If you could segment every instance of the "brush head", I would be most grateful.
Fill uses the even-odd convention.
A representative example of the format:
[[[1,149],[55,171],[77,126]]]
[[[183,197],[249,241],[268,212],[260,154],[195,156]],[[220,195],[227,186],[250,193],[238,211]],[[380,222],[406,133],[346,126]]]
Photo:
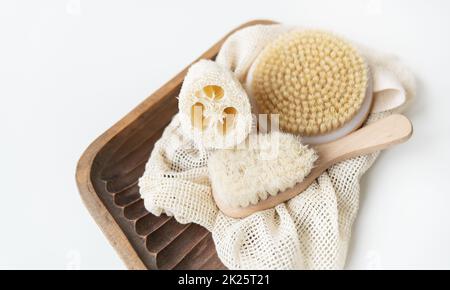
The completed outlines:
[[[283,131],[299,135],[308,138],[309,143],[316,143],[313,137],[325,136],[347,126],[353,127],[339,135],[347,134],[361,125],[370,108],[371,100],[370,77],[368,67],[364,59],[351,44],[329,33],[318,31],[300,30],[294,30],[283,34],[264,49],[258,57],[249,72],[247,80],[247,88],[257,107],[259,113],[272,114],[279,114],[280,127]],[[351,122],[357,115],[360,120]],[[335,136],[335,139],[343,136]]]
[[[280,192],[292,187],[297,183],[302,181],[310,172],[315,161],[318,157],[314,150],[302,144],[299,138],[290,134],[278,132],[273,132],[269,134],[251,134],[243,145],[233,149],[219,150],[213,152],[208,162],[208,170],[215,199],[220,199],[221,203],[234,208],[245,207],[256,204],[260,201],[276,195]]]

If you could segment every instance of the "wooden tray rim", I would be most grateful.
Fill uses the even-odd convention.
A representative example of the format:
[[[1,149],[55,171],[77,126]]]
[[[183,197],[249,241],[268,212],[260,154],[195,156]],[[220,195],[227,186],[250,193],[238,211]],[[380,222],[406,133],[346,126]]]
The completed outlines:
[[[95,221],[125,264],[128,269],[139,270],[146,270],[146,267],[139,257],[124,233],[111,214],[103,203],[95,190],[91,180],[91,171],[93,162],[100,150],[120,132],[137,119],[148,109],[164,98],[167,93],[175,89],[183,80],[189,65],[155,92],[148,97],[136,107],[110,128],[93,141],[87,148],[79,159],[76,170],[76,182],[82,201]],[[212,59],[228,36],[236,31],[249,26],[260,24],[273,24],[277,22],[269,20],[257,19],[245,23],[236,28],[229,33],[215,44],[191,64],[196,62],[200,59]]]

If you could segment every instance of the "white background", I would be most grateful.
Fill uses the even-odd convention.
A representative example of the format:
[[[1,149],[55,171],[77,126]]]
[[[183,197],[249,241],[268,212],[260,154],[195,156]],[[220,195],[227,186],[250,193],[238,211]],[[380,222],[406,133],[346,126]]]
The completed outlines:
[[[80,201],[74,178],[77,160],[89,143],[231,29],[245,21],[257,18],[268,18],[286,23],[330,29],[369,46],[398,55],[415,72],[418,82],[418,95],[408,114],[415,125],[414,137],[407,143],[385,152],[363,179],[361,204],[348,257],[348,268],[366,269],[375,268],[450,268],[450,95],[450,39],[450,5],[448,1],[387,1],[383,0],[323,1],[231,1],[115,1],[77,0],[25,1],[7,0],[0,3],[0,205],[0,268],[39,268],[124,269],[123,265]]]

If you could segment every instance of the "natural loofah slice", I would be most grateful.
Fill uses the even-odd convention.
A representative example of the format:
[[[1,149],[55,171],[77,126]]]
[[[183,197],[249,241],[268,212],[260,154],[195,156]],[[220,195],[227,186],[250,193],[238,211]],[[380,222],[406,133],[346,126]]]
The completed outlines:
[[[372,96],[368,66],[363,58],[351,44],[329,33],[319,31],[301,30],[294,30],[283,34],[267,46],[258,57],[249,72],[247,79],[247,88],[254,100],[260,113],[271,114],[280,114],[280,128],[284,131],[300,135],[308,143],[319,143],[331,141],[349,133],[360,126],[369,112]]]
[[[208,148],[229,148],[242,142],[250,132],[252,123],[250,104],[246,93],[242,86],[232,73],[232,72],[211,61],[201,60],[190,68],[184,80],[179,96],[179,108],[182,128],[186,136],[190,137],[198,144]]]
[[[211,156],[208,163],[208,171],[215,198],[220,198],[223,203],[233,207],[246,207],[250,204],[256,204],[260,201],[276,195],[280,192],[292,187],[310,173],[317,156],[314,150],[302,144],[299,138],[287,133],[273,132],[269,134],[251,134],[242,147],[228,150],[217,150]]]

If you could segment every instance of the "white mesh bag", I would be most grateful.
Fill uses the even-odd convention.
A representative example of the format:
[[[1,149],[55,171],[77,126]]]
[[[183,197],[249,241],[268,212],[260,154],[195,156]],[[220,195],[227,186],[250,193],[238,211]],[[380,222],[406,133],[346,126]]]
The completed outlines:
[[[203,226],[212,232],[218,254],[223,263],[230,269],[340,269],[344,267],[353,224],[358,210],[360,190],[359,182],[361,177],[371,166],[377,157],[378,153],[363,156],[342,162],[331,167],[303,192],[290,200],[271,209],[259,212],[243,219],[234,219],[226,216],[219,211],[213,200],[207,167],[210,150],[200,147],[183,133],[180,115],[176,115],[154,148],[146,167],[145,173],[139,180],[140,193],[144,200],[147,210],[156,215],[163,213],[174,216],[181,224],[193,222]],[[375,102],[373,112],[367,122],[380,118],[394,111],[400,111],[415,92],[413,76],[395,58],[363,49],[373,75]],[[240,82],[244,82],[247,71],[258,54],[270,40],[290,28],[278,25],[258,25],[241,30],[230,36],[224,44],[216,60],[217,64],[233,72]],[[220,79],[216,81],[223,84],[224,80]]]

